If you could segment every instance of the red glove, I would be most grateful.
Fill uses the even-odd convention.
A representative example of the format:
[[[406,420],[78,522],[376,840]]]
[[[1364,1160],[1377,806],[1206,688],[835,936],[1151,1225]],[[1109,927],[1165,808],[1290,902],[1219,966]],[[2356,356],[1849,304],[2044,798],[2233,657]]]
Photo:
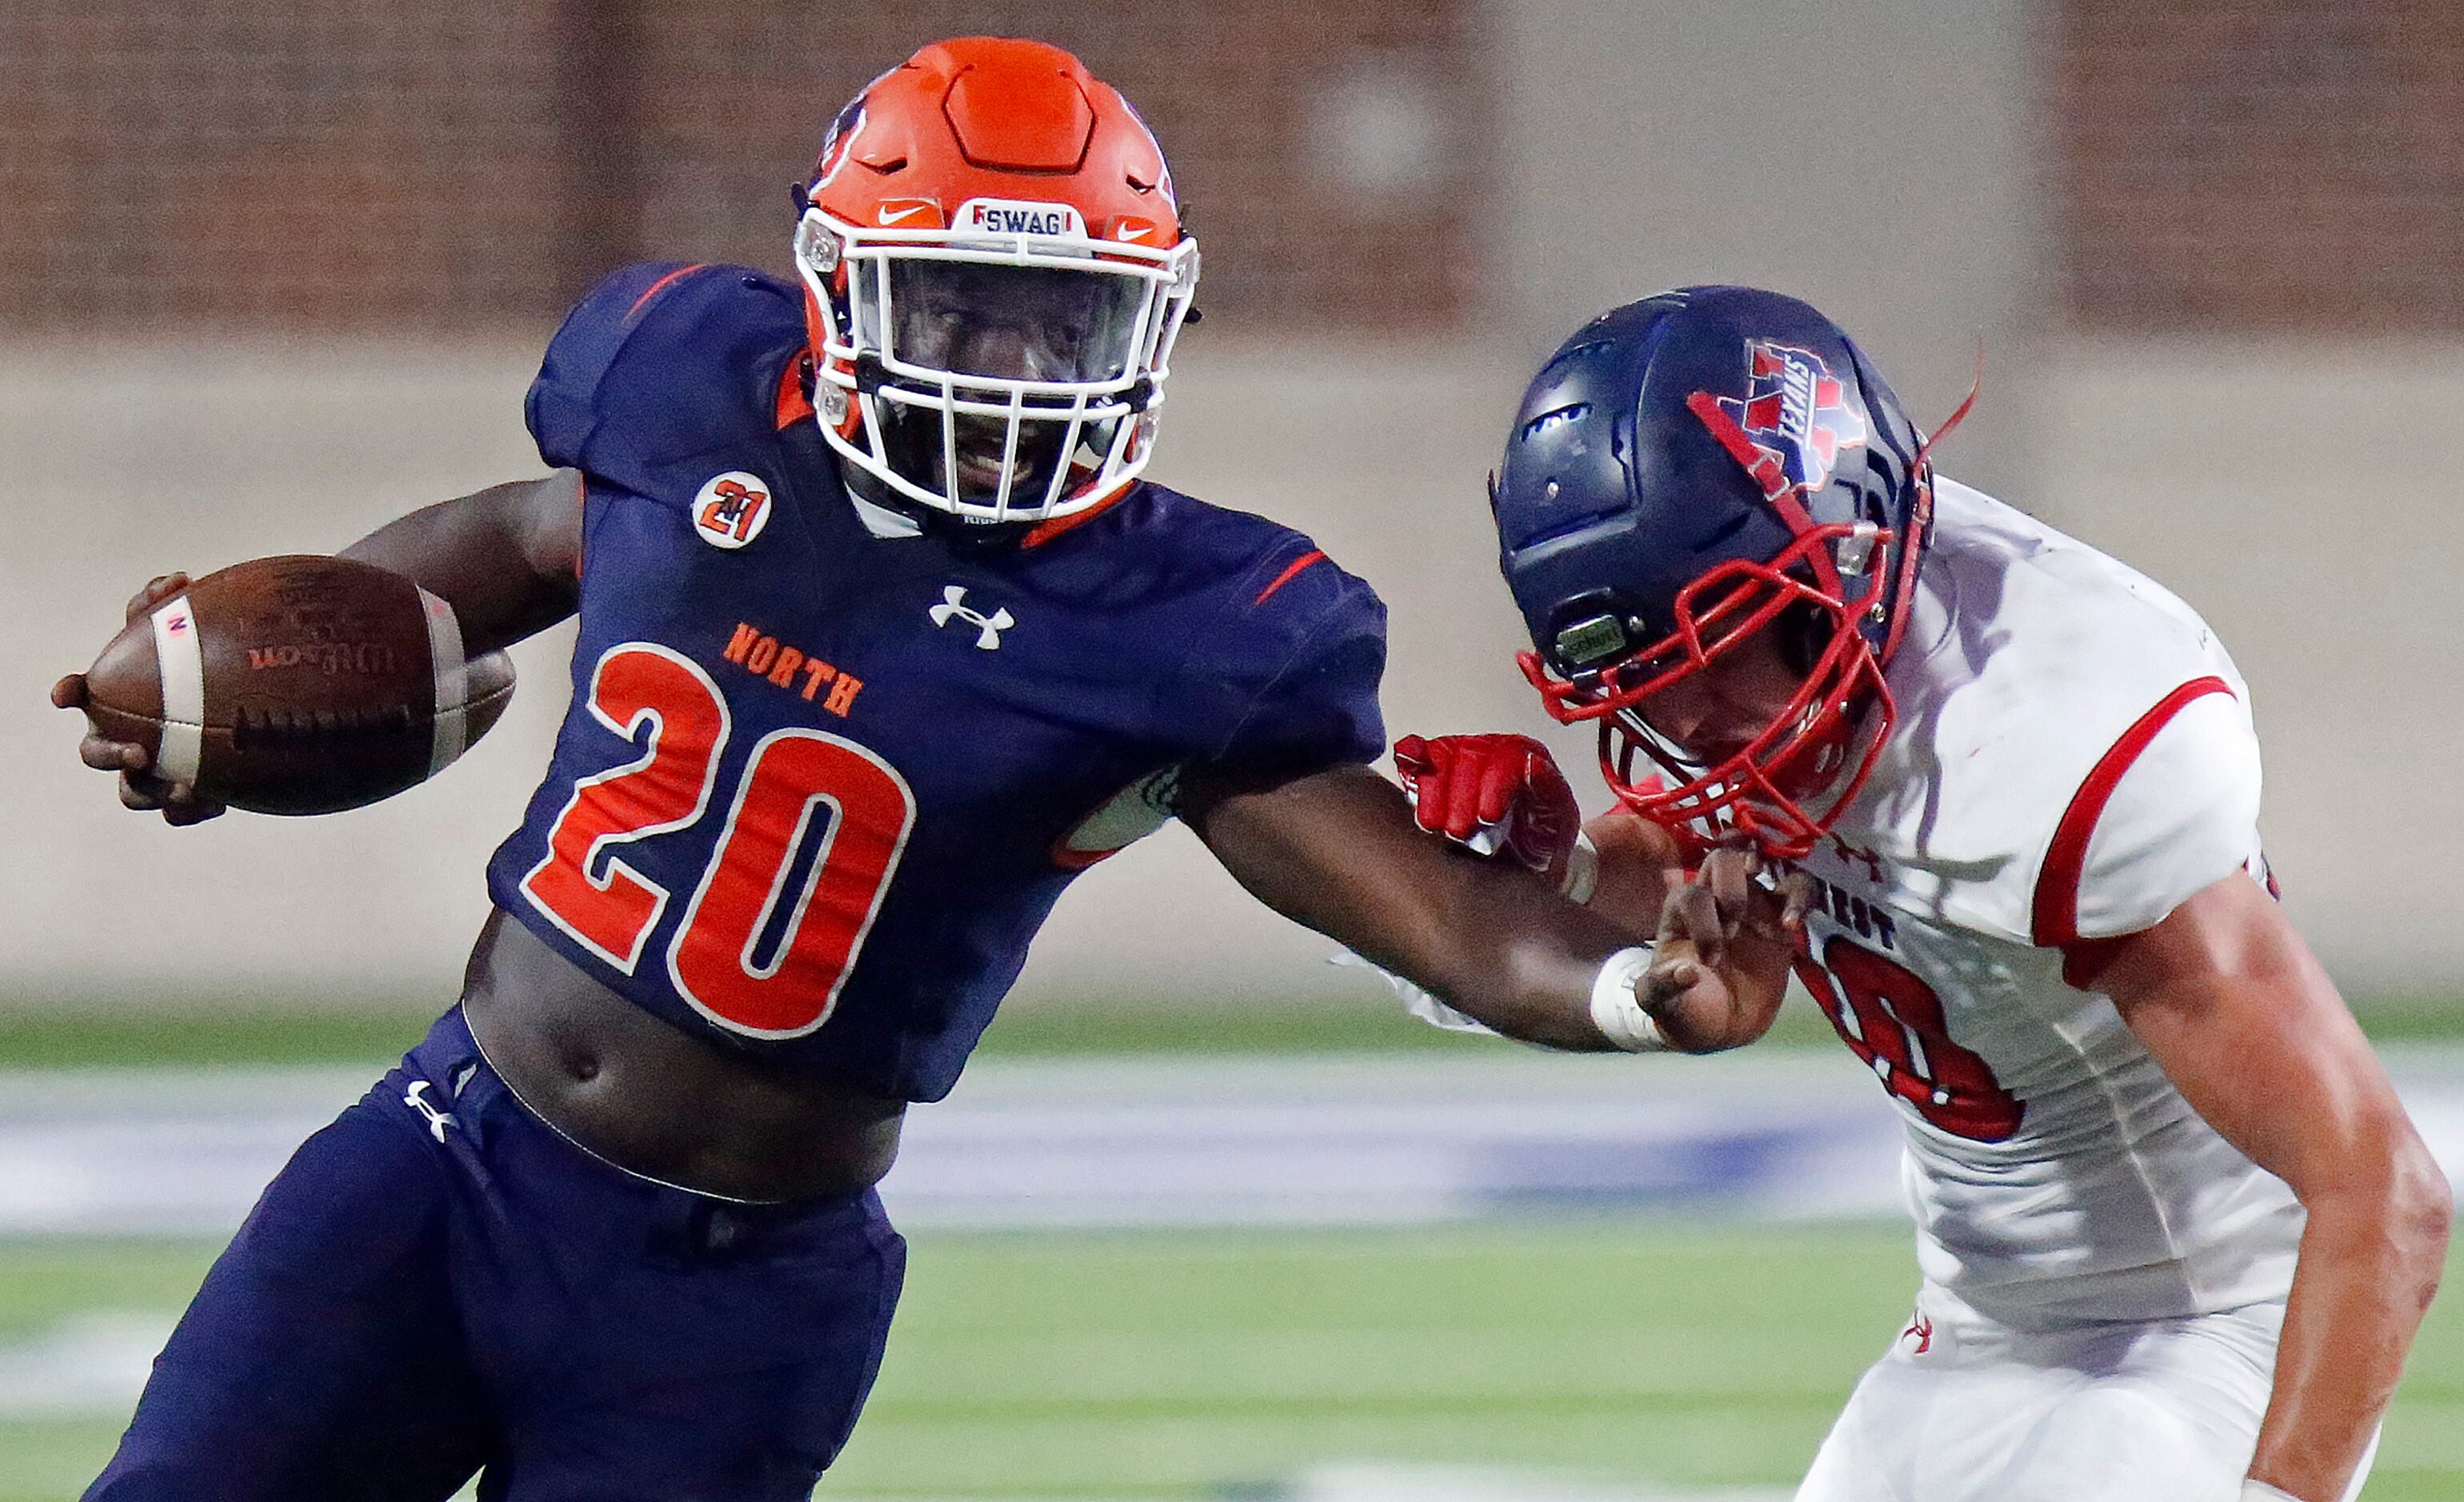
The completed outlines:
[[[1504,852],[1535,872],[1562,879],[1581,828],[1581,816],[1572,790],[1547,749],[1531,737],[1510,734],[1446,735],[1432,741],[1409,735],[1395,744],[1395,763],[1421,828],[1453,839],[1485,856]]]

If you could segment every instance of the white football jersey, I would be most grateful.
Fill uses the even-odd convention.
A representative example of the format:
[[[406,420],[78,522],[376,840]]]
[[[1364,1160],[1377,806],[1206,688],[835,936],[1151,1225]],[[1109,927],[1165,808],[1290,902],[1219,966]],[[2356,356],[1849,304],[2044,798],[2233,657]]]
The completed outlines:
[[[2284,1184],[2257,1167],[2198,1117],[2102,995],[2065,983],[2063,946],[2144,930],[2207,885],[2243,870],[2265,880],[2257,835],[2259,760],[2245,685],[2215,636],[2183,601],[2133,570],[1969,488],[1939,481],[1936,529],[1902,648],[1886,673],[1899,718],[1867,787],[1802,868],[1817,881],[1802,976],[1853,1051],[1872,1068],[1905,1118],[1905,1189],[1917,1223],[1926,1292],[2020,1328],[2080,1319],[2147,1320],[2220,1311],[2285,1295],[2304,1214]]]

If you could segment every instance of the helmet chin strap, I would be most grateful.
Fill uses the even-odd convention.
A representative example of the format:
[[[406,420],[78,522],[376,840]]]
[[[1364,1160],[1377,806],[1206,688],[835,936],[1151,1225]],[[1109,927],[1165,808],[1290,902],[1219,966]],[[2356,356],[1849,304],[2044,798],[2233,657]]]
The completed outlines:
[[[849,501],[869,534],[886,539],[932,535],[957,546],[983,549],[1034,548],[1097,518],[1127,495],[1135,482],[1124,482],[1116,490],[1087,509],[1055,518],[991,523],[963,518],[919,505],[894,491],[862,468],[841,464],[840,472]]]
[[[1876,657],[1886,665],[1894,657],[1906,623],[1906,603],[1914,586],[1932,515],[1930,458],[1934,446],[1956,430],[1971,412],[1981,393],[1987,348],[1980,336],[1971,385],[1962,402],[1930,436],[1922,435],[1910,465],[1910,482],[1917,491],[1907,534],[1898,542],[1898,577],[1890,582],[1891,624]],[[1760,485],[1765,498],[1795,534],[1801,535],[1815,527],[1797,488],[1789,483],[1780,457],[1753,443],[1710,392],[1695,392],[1685,404],[1723,447]],[[1806,560],[1823,590],[1837,597],[1845,594],[1833,558],[1817,549]]]
[[[1815,523],[1804,504],[1799,488],[1789,481],[1779,456],[1754,444],[1710,392],[1695,392],[1686,399],[1686,407],[1702,422],[1720,445],[1761,487],[1765,501],[1776,511],[1794,536],[1801,537],[1815,530]],[[1837,598],[1844,590],[1834,561],[1825,551],[1816,549],[1805,558],[1822,591]]]
[[[1037,524],[1024,518],[1001,524],[971,520],[925,507],[902,495],[862,468],[842,463],[839,468],[842,482],[867,531],[879,539],[933,535],[954,543],[1006,546],[1021,540]]]
[[[1930,436],[1922,438],[1915,458],[1916,467],[1922,468],[1928,463],[1934,446],[1956,430],[1970,413],[1980,395],[1986,365],[1987,349],[1984,338],[1980,334],[1970,389],[1953,411]]]
[[[1779,508],[1795,532],[1811,530],[1812,518],[1795,500],[1795,487],[1787,479],[1784,466],[1779,456],[1754,444],[1720,404],[1717,396],[1705,390],[1689,395],[1685,405],[1761,488],[1765,500]]]
[[[1908,533],[1900,549],[1899,577],[1892,582],[1892,620],[1878,658],[1886,667],[1894,658],[1906,627],[1920,565],[1931,530],[1933,510],[1931,454],[1935,445],[1954,432],[1971,412],[1981,393],[1987,348],[1980,335],[1970,391],[1930,436],[1922,436],[1912,466],[1911,482],[1915,489]]]
[[[923,509],[913,506],[863,468],[841,462],[837,467],[844,489],[869,533],[878,538],[909,537],[922,534],[924,528]]]

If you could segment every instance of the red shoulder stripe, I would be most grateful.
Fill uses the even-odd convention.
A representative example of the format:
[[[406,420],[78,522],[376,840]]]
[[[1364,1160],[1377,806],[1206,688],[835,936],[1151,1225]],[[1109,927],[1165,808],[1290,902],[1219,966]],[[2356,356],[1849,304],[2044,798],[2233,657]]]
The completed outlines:
[[[710,263],[694,263],[675,270],[660,277],[642,293],[628,309],[627,316],[628,319],[640,313],[645,306],[674,282],[706,267]]]
[[[2077,926],[2079,892],[2090,838],[2116,787],[2145,749],[2184,707],[2211,693],[2233,693],[2229,684],[2211,675],[2180,685],[2132,724],[2093,768],[2062,815],[2039,873],[2033,903],[2032,939],[2040,948],[2081,944]]]
[[[1128,495],[1134,486],[1125,484],[1112,493],[1081,511],[1037,523],[1026,532],[1019,544],[1023,550],[1042,546],[1096,518]]]
[[[1262,605],[1295,577],[1312,564],[1327,559],[1323,550],[1312,549],[1290,563],[1258,594],[1253,602],[1253,606]]]

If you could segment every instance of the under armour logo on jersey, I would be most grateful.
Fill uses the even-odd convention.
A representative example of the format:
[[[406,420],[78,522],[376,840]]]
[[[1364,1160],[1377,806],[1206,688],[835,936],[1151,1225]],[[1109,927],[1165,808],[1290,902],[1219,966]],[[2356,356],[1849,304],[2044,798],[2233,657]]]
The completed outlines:
[[[424,1099],[424,1092],[432,1086],[425,1079],[411,1082],[403,1098],[403,1102],[417,1112],[425,1119],[431,1133],[438,1143],[446,1142],[447,1127],[457,1124],[451,1114],[437,1109]]]
[[[1882,861],[1877,852],[1851,844],[1835,834],[1829,838],[1835,852],[1842,861],[1859,861],[1866,867],[1869,880],[1878,884],[1883,881]]]
[[[1915,1313],[1909,1325],[1901,1334],[1901,1339],[1915,1339],[1914,1355],[1923,1355],[1929,1353],[1933,1339],[1934,1329],[1932,1320],[1920,1309]]]
[[[953,584],[944,587],[944,602],[929,608],[928,615],[935,626],[946,626],[952,620],[962,620],[979,628],[976,643],[978,649],[994,650],[1001,646],[1000,634],[1017,623],[1006,608],[999,608],[989,617],[964,605],[966,587]]]

